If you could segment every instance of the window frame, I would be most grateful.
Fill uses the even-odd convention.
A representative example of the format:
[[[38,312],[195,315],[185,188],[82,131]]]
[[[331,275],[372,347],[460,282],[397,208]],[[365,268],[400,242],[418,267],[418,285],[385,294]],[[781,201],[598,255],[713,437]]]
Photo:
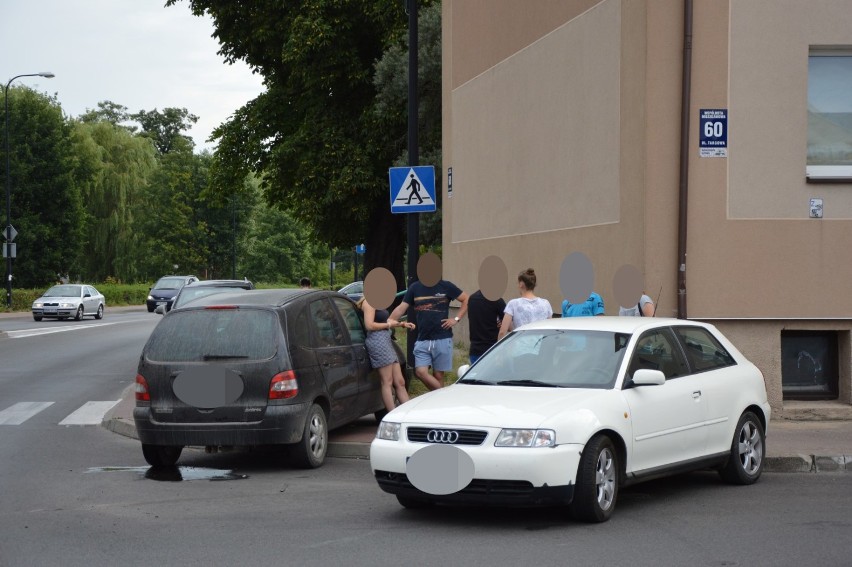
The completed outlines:
[[[676,338],[690,368],[692,374],[700,374],[705,372],[728,368],[739,365],[737,360],[711,331],[701,326],[687,325],[676,325],[672,327],[673,334]],[[687,329],[701,332],[711,339],[713,347],[722,351],[731,362],[722,365],[706,368],[699,368],[693,361],[690,348],[686,342],[686,338],[679,333],[679,329]]]
[[[852,155],[849,164],[828,164],[810,165],[810,150],[806,150],[806,181],[810,183],[831,182],[852,182]],[[811,62],[813,58],[832,57],[841,57],[849,59],[850,71],[852,73],[852,46],[822,46],[814,45],[809,48],[808,59],[807,93],[808,131],[807,147],[810,147],[810,117],[811,97],[810,93],[812,86]],[[849,144],[852,145],[852,135],[850,135]],[[850,106],[850,114],[852,114],[852,106]],[[852,75],[849,80],[852,81]]]

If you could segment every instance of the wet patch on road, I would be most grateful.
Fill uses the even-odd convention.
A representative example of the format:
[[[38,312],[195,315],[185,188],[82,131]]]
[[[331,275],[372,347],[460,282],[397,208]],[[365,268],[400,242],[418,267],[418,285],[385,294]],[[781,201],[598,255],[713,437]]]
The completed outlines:
[[[221,481],[226,480],[237,480],[249,478],[248,475],[235,473],[231,470],[186,466],[164,467],[137,467],[110,466],[106,467],[92,467],[84,472],[89,473],[118,472],[134,472],[144,479],[159,481],[172,482],[199,480]]]

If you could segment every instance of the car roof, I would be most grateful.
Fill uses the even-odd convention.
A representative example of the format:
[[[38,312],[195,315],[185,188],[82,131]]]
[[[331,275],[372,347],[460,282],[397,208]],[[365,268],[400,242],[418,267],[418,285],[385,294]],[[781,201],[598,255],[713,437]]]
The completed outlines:
[[[201,280],[190,283],[185,287],[239,287],[253,285],[252,282],[245,280],[232,280]]]
[[[288,288],[280,289],[235,290],[199,298],[194,300],[181,310],[185,310],[214,305],[264,306],[278,307],[291,302],[297,299],[313,295],[317,297],[330,296],[348,299],[345,295],[335,292],[313,289]]]
[[[699,322],[674,318],[607,316],[589,316],[583,317],[553,318],[535,322],[525,325],[522,329],[586,330],[635,334],[651,328],[678,325],[688,325],[706,327],[708,328],[712,326]]]

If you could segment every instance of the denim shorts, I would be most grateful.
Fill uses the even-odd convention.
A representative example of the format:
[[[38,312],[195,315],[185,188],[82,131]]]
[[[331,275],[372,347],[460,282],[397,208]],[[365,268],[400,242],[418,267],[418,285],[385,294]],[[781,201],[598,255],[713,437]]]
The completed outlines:
[[[416,341],[414,347],[415,367],[425,367],[432,366],[433,370],[444,372],[452,370],[453,348],[452,338],[445,339]]]

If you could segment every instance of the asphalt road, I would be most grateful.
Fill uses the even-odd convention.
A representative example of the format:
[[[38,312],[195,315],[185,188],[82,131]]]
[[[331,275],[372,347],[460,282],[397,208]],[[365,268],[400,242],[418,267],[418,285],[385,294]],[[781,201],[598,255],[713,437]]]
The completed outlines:
[[[459,509],[405,510],[375,486],[366,460],[331,458],[320,470],[293,470],[280,455],[268,452],[206,454],[197,450],[185,451],[178,474],[159,476],[146,466],[138,443],[94,425],[60,425],[88,402],[114,401],[133,378],[141,346],[160,317],[146,312],[108,313],[104,321],[64,322],[0,321],[11,338],[0,339],[0,566],[37,565],[257,565],[479,565],[784,566],[852,564],[852,518],[852,474],[767,474],[751,488],[724,485],[715,473],[695,473],[623,489],[612,521],[598,526],[574,523],[562,509]],[[7,410],[18,403],[50,404],[26,419]],[[29,336],[14,331],[61,329],[65,331]]]

